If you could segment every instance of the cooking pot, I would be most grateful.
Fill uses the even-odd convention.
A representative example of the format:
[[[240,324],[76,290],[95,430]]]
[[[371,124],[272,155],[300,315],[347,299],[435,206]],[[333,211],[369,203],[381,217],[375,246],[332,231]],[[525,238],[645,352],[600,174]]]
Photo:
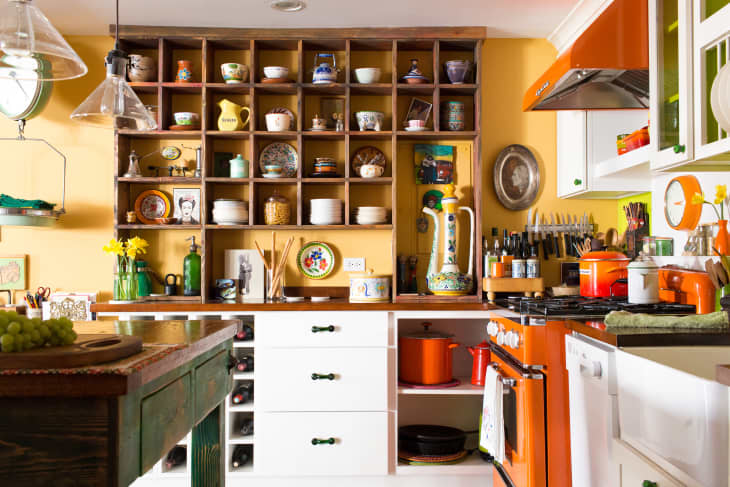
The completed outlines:
[[[473,359],[471,382],[473,385],[484,386],[485,382],[486,368],[490,361],[491,354],[490,353],[490,348],[488,343],[486,340],[473,347],[467,347],[468,352],[472,355]]]
[[[628,294],[626,281],[617,281],[627,277],[627,267],[630,259],[624,253],[612,251],[595,251],[584,254],[580,259],[579,267],[580,277],[580,295],[586,297],[609,297],[613,296],[624,297]]]
[[[628,272],[628,302],[634,304],[651,304],[659,302],[658,271],[658,266],[650,259],[644,260],[636,260],[632,262],[627,266]]]
[[[415,425],[409,425],[400,427],[398,433],[398,446],[399,450],[413,454],[435,456],[448,455],[460,452],[464,449],[466,438],[466,433],[460,429],[446,426],[417,424]]]
[[[453,335],[436,331],[429,331],[432,323],[423,323],[424,330],[415,332],[399,337],[399,379],[408,383],[429,385],[447,383],[452,381],[452,350],[460,345],[452,341]]]

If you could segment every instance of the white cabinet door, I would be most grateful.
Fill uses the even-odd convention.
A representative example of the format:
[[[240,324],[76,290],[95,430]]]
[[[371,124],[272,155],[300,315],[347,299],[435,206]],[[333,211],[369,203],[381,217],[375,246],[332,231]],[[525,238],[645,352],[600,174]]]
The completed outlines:
[[[654,487],[685,487],[687,484],[681,482],[667,473],[636,450],[622,442],[621,440],[614,439],[614,449],[616,460],[621,464],[621,480],[620,487],[640,487],[644,485],[648,485]]]
[[[556,112],[557,122],[557,191],[558,197],[563,198],[576,195],[586,191],[588,187],[587,174],[587,150],[586,145],[587,139],[586,112],[578,110],[560,111]]]
[[[388,475],[388,412],[340,412],[280,413],[256,413],[256,439],[255,459],[257,472],[271,476],[338,475]]]
[[[309,348],[305,349],[256,349],[256,381],[255,402],[257,410],[268,411],[379,411],[388,409],[388,398],[387,373],[389,348],[362,349]]]
[[[691,0],[649,0],[649,20],[650,87],[651,95],[650,99],[651,115],[650,134],[651,146],[650,165],[652,170],[666,169],[692,160],[694,155],[692,125],[693,104],[692,99],[692,9]]]

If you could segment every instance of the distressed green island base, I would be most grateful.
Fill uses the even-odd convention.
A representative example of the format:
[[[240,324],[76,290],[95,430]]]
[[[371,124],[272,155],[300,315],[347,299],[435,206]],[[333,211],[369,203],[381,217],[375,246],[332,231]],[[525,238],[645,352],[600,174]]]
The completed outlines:
[[[222,452],[224,429],[224,400],[232,387],[229,358],[238,322],[234,321],[166,321],[80,322],[73,325],[77,333],[100,333],[134,335],[142,337],[144,350],[141,354],[113,363],[74,369],[39,371],[17,370],[0,370],[0,469],[3,486],[39,487],[44,486],[127,486],[147,471],[192,429],[191,460],[193,487],[224,486],[224,456]]]

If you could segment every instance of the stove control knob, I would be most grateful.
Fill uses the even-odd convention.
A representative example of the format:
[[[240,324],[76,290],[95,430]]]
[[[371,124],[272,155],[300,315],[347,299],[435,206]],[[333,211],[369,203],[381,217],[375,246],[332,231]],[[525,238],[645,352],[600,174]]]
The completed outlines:
[[[490,321],[487,325],[487,332],[490,336],[494,337],[498,334],[499,328],[498,324],[494,321]]]
[[[520,338],[519,333],[515,331],[511,331],[506,334],[505,341],[508,346],[512,348],[517,349],[519,348]]]
[[[496,338],[497,344],[500,346],[504,346],[506,341],[506,335],[504,331],[499,331]]]

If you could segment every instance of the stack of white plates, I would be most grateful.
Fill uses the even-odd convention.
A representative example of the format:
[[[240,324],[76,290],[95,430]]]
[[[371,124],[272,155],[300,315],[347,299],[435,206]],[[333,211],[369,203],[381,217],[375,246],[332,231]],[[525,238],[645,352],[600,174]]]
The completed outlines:
[[[357,207],[354,212],[354,218],[356,223],[362,225],[370,225],[387,223],[388,213],[387,209],[385,207],[369,206],[365,206],[361,207]]]
[[[212,212],[214,222],[220,225],[226,225],[247,224],[249,216],[248,207],[248,202],[235,199],[216,199],[214,202],[214,206]]]
[[[311,211],[310,216],[310,222],[314,225],[341,225],[343,222],[343,201],[339,199],[312,199],[310,202],[310,207]]]

